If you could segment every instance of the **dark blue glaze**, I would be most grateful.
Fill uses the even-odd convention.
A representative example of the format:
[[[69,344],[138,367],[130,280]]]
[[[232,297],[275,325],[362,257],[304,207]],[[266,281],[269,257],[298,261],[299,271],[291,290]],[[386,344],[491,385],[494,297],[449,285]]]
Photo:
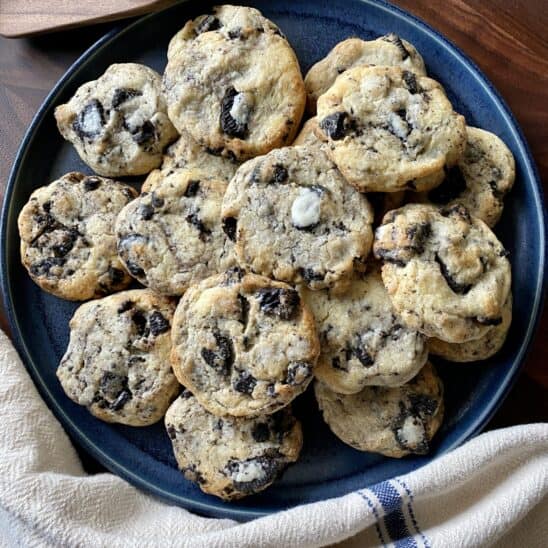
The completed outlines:
[[[33,189],[72,169],[90,172],[56,130],[52,108],[68,99],[82,82],[98,77],[112,62],[142,62],[162,72],[168,39],[192,16],[205,12],[204,3],[180,4],[161,13],[148,16],[119,31],[112,32],[95,44],[70,68],[45,101],[24,138],[9,180],[2,213],[1,238],[1,278],[3,294],[17,348],[43,397],[70,434],[95,458],[128,481],[170,502],[204,514],[245,520],[300,504],[337,496],[413,470],[461,443],[482,429],[512,385],[535,331],[544,295],[545,213],[538,177],[526,143],[513,117],[492,86],[468,58],[428,26],[400,10],[385,3],[338,0],[321,2],[277,0],[252,3],[280,26],[296,50],[304,72],[339,41],[353,34],[368,39],[393,31],[412,42],[424,56],[429,74],[441,81],[456,108],[466,116],[468,123],[494,132],[506,142],[516,157],[517,173],[515,188],[507,199],[504,215],[496,231],[509,251],[513,266],[514,320],[504,351],[485,363],[449,366],[437,361],[446,386],[447,406],[445,423],[435,439],[432,453],[426,457],[410,457],[399,460],[358,452],[340,443],[322,422],[310,392],[297,400],[295,407],[304,424],[305,445],[301,461],[288,469],[282,480],[262,494],[228,504],[204,494],[177,471],[169,440],[161,423],[144,429],[104,424],[73,403],[62,392],[54,371],[68,341],[68,322],[76,304],[64,302],[37,289],[20,264],[16,217]]]

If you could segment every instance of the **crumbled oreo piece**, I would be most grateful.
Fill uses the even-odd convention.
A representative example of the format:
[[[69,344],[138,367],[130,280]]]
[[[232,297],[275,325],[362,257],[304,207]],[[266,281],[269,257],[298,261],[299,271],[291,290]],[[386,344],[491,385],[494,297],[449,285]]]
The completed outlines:
[[[55,257],[59,258],[64,257],[71,251],[75,243],[79,236],[78,230],[74,229],[69,229],[64,231],[62,237],[61,242],[52,246],[52,250]]]
[[[312,372],[310,364],[303,362],[298,361],[290,364],[287,370],[286,383],[292,385],[299,385],[306,381],[310,376]]]
[[[258,291],[258,296],[260,308],[265,314],[274,315],[284,320],[289,320],[294,314],[299,306],[300,300],[298,292],[292,289],[278,288],[263,288]]]
[[[101,183],[101,180],[97,177],[92,177],[94,176],[90,177],[86,177],[85,181],[84,182],[84,187],[85,191],[91,191],[95,190],[100,187]]]
[[[169,321],[158,311],[154,311],[149,318],[150,331],[153,336],[157,336],[169,330],[170,326]]]
[[[65,259],[61,257],[50,257],[33,264],[30,269],[32,275],[38,277],[47,276],[51,276],[50,271],[53,267],[57,266],[61,266],[65,263]]]
[[[501,324],[502,322],[502,317],[489,318],[484,316],[479,316],[475,318],[477,322],[482,325],[492,326],[496,326]]]
[[[189,180],[188,184],[184,193],[185,198],[186,197],[194,197],[198,193],[200,186],[200,181],[198,180]]]
[[[243,139],[246,137],[248,129],[246,123],[239,122],[232,116],[231,112],[235,99],[240,93],[232,86],[227,89],[221,102],[220,124],[223,132],[229,136]]]
[[[202,348],[201,355],[205,362],[211,367],[217,370],[223,375],[227,375],[234,361],[234,354],[232,344],[229,338],[223,336],[218,332],[213,333],[216,342],[217,348],[213,350],[206,348]]]
[[[420,90],[416,78],[415,74],[409,71],[404,70],[402,73],[402,77],[405,83],[408,90],[411,94],[417,94]]]
[[[138,128],[131,132],[133,140],[139,145],[142,146],[156,140],[156,129],[154,125],[151,121],[147,120]]]
[[[164,206],[165,201],[153,191],[151,194],[151,204],[154,208],[158,209]]]
[[[444,262],[442,260],[436,252],[435,259],[438,264],[440,268],[441,273],[448,285],[454,293],[464,295],[468,293],[472,287],[472,284],[462,284],[458,282],[453,278]]]
[[[125,102],[131,99],[142,95],[142,92],[139,90],[128,88],[117,88],[114,92],[111,104],[114,109],[118,107]]]
[[[139,211],[140,215],[143,220],[149,220],[153,217],[154,213],[154,209],[151,205],[145,204],[143,204],[139,209]]]
[[[136,328],[137,333],[140,337],[147,334],[147,320],[145,316],[141,310],[135,309],[132,314],[131,319]]]
[[[73,128],[75,132],[81,140],[86,139],[93,140],[99,135],[106,121],[103,106],[97,99],[92,99],[79,113],[73,122]]]
[[[347,112],[342,111],[331,114],[324,118],[319,122],[319,126],[328,137],[333,140],[339,140],[344,138],[349,128],[348,119],[349,117]]]
[[[273,455],[263,455],[265,456],[255,457],[245,460],[233,460],[229,461],[223,472],[232,479],[235,488],[240,492],[250,494],[259,490],[264,486],[272,482],[280,472],[282,465],[281,459]]]
[[[197,35],[208,32],[220,29],[222,25],[220,21],[216,16],[212,15],[206,15],[200,22],[196,27],[195,31]]]
[[[281,183],[285,182],[288,178],[288,172],[286,168],[282,165],[277,164],[276,166],[275,164],[271,182],[274,183]]]
[[[241,371],[237,379],[233,383],[233,387],[236,391],[241,393],[251,395],[257,383],[257,380],[250,373],[246,371]]]
[[[389,42],[397,46],[401,53],[402,61],[406,60],[410,56],[409,52],[406,48],[401,39],[396,33],[390,33],[382,37],[382,40]]]
[[[224,232],[231,241],[235,242],[236,240],[237,223],[237,219],[233,217],[226,217],[222,219],[222,228]]]
[[[324,279],[324,275],[321,273],[317,272],[310,268],[299,268],[299,273],[305,281],[305,282],[310,283],[314,281],[320,281]]]

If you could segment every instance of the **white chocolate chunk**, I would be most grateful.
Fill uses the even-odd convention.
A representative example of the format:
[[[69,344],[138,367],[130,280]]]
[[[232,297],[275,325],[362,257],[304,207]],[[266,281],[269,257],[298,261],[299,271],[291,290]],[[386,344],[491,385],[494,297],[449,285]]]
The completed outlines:
[[[247,482],[259,480],[263,478],[265,474],[264,468],[256,461],[245,462],[239,463],[238,469],[231,475],[232,479],[236,482]]]
[[[406,138],[409,132],[409,128],[407,122],[401,118],[398,114],[394,113],[390,113],[390,125],[392,129],[396,136],[402,139]]]
[[[416,417],[410,416],[405,419],[405,420],[398,433],[401,441],[409,448],[412,449],[419,447],[421,443],[425,440],[425,430],[422,421]]]
[[[302,228],[311,226],[319,222],[320,216],[320,211],[321,197],[319,193],[309,188],[302,188],[299,195],[293,202],[291,210],[292,223],[295,227]]]
[[[101,132],[102,126],[100,113],[97,108],[93,108],[85,111],[81,124],[82,131],[90,135],[96,134]]]
[[[232,106],[230,110],[230,116],[239,124],[243,125],[247,123],[249,117],[251,104],[252,98],[251,100],[250,94],[242,93],[238,93],[234,98]]]

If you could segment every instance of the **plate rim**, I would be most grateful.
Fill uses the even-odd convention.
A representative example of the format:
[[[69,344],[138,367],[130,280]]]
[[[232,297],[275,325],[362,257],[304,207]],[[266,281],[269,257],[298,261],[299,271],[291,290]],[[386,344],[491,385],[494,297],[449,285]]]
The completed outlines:
[[[27,150],[51,106],[63,91],[74,72],[92,56],[106,47],[116,38],[162,13],[188,2],[184,0],[159,12],[154,12],[139,18],[126,25],[113,28],[90,46],[71,64],[42,101],[20,143],[8,178],[1,211],[0,238],[0,282],[4,306],[12,334],[12,340],[24,366],[29,373],[40,395],[62,425],[90,455],[110,470],[139,488],[161,499],[210,516],[247,520],[270,514],[271,510],[226,506],[220,501],[203,502],[167,491],[134,473],[112,458],[85,435],[59,405],[40,375],[22,336],[13,303],[8,272],[7,231],[15,213],[10,208],[20,169],[26,157]],[[527,328],[521,341],[517,355],[493,398],[474,421],[443,454],[454,449],[482,431],[486,424],[498,409],[513,386],[528,354],[541,320],[547,284],[545,264],[547,255],[546,228],[548,215],[544,203],[543,189],[536,164],[522,130],[511,110],[495,87],[473,60],[451,41],[420,18],[383,0],[359,0],[359,2],[384,11],[411,24],[440,44],[444,50],[454,57],[485,90],[506,122],[517,143],[528,177],[533,183],[532,188],[540,236],[539,274],[536,280],[535,295]]]

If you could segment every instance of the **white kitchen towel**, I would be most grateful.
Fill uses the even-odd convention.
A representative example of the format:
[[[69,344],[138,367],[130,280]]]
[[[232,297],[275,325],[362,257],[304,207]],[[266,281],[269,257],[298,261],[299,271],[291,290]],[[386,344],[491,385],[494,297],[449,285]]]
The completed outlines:
[[[234,521],[200,517],[180,508],[167,505],[141,492],[113,474],[87,475],[67,435],[41,399],[9,340],[0,331],[0,546],[35,547],[169,547],[173,546],[204,547],[253,547],[320,546],[341,542],[343,546],[362,547],[384,545],[403,547],[461,547],[494,545],[524,548],[546,547],[548,541],[548,425],[538,424],[513,427],[480,435],[460,448],[411,473],[341,497],[299,507],[243,524]]]

